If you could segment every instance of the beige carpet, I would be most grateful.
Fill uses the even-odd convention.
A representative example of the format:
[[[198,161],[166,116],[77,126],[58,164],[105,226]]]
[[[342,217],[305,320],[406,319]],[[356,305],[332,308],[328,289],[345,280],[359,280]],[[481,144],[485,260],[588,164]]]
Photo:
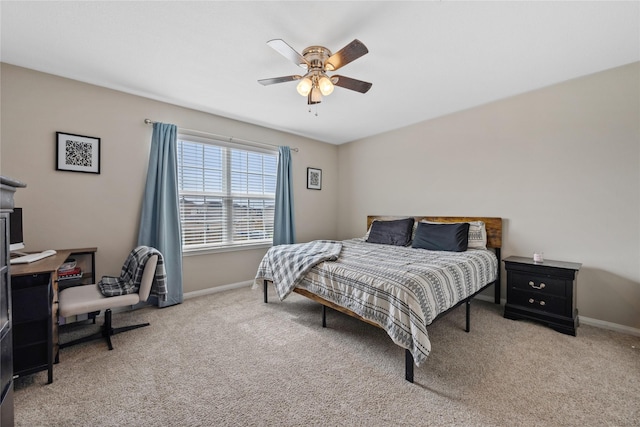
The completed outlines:
[[[640,338],[582,325],[576,337],[566,336],[538,324],[503,319],[501,307],[480,300],[472,303],[472,331],[464,333],[464,307],[460,307],[429,327],[433,350],[426,364],[415,369],[415,385],[404,381],[404,350],[393,344],[383,331],[330,310],[327,329],[321,327],[321,306],[295,294],[281,303],[271,293],[270,304],[263,304],[261,291],[244,288],[191,299],[178,306],[163,309],[147,308],[131,313],[114,313],[114,325],[150,321],[152,326],[113,337],[114,351],[108,351],[105,342],[97,341],[61,350],[60,363],[54,366],[54,383],[47,385],[45,372],[18,379],[15,386],[15,420],[17,426],[370,426],[386,425],[427,426],[451,425],[486,426],[640,426]],[[67,331],[61,338],[62,342],[78,331]],[[83,334],[94,326],[83,325]]]

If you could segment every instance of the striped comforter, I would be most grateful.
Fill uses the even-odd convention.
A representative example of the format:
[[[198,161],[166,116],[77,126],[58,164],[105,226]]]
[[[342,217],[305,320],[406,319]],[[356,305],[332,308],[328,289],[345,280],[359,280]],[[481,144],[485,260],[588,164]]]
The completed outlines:
[[[339,258],[334,261],[322,261],[312,267],[294,286],[305,289],[325,299],[350,310],[382,327],[396,344],[411,351],[417,367],[422,364],[430,352],[431,347],[426,328],[438,315],[495,280],[497,276],[498,260],[494,253],[488,250],[469,250],[465,252],[445,252],[367,243],[362,239],[343,240]],[[264,279],[275,280],[267,255],[262,260],[256,276],[256,286]]]

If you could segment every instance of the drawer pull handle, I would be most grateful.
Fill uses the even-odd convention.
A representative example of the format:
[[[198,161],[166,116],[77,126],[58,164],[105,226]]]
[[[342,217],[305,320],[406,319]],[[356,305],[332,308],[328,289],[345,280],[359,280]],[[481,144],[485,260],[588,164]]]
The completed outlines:
[[[531,298],[527,301],[531,304],[534,304],[536,301],[532,298]],[[539,300],[539,304],[540,306],[544,306],[546,305],[545,301],[541,300],[540,302]]]
[[[533,288],[538,289],[542,289],[546,287],[547,286],[543,283],[541,283],[537,287],[533,281],[529,281],[529,285]]]

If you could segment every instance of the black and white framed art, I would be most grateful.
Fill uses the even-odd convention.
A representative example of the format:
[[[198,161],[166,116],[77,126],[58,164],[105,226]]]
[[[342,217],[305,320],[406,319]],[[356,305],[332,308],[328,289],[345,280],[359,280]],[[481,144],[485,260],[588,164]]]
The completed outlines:
[[[312,168],[308,167],[307,170],[307,189],[321,190],[322,182],[322,169]]]
[[[60,132],[56,132],[56,170],[91,173],[100,174],[100,138],[66,133]]]

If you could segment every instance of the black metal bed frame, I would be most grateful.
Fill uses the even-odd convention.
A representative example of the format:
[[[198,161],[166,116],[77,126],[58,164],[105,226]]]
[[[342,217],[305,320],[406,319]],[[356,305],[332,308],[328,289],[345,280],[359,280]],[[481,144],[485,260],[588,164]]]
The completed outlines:
[[[500,304],[501,290],[500,291],[501,275],[501,253],[500,248],[494,248],[496,256],[498,260],[497,276],[495,281],[487,284],[473,294],[436,316],[432,323],[444,316],[462,304],[465,304],[466,310],[466,319],[465,332],[470,332],[470,312],[471,300],[478,294],[492,285],[495,285],[494,292],[494,304]],[[414,359],[409,349],[405,349],[405,380],[411,383],[414,383]],[[328,306],[318,301],[322,306],[322,327],[326,329],[326,310]],[[268,284],[269,280],[263,280],[264,303],[268,303]]]

